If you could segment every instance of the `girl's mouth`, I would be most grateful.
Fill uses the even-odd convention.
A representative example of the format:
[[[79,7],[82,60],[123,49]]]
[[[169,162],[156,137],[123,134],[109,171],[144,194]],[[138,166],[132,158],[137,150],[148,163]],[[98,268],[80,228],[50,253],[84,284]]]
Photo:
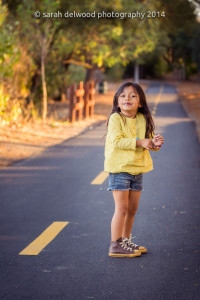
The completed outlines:
[[[125,103],[122,105],[128,105],[128,106],[133,104],[129,103]]]

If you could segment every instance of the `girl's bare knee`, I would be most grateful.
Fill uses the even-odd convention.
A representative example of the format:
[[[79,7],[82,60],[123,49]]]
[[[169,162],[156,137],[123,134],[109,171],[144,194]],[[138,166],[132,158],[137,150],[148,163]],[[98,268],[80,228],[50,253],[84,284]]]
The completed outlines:
[[[116,208],[115,211],[116,214],[121,214],[119,215],[125,216],[126,215],[128,211],[128,207],[119,207],[121,208]]]
[[[128,209],[127,212],[128,215],[132,216],[132,217],[136,215],[137,210],[134,209],[130,210],[132,209]]]

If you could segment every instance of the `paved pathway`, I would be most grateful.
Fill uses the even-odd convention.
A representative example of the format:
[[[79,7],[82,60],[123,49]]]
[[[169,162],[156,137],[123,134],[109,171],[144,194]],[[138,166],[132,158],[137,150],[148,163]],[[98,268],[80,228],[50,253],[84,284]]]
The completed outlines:
[[[199,146],[195,132],[194,123],[189,120],[177,98],[175,89],[167,84],[154,83],[148,90],[148,98],[155,116],[156,130],[164,135],[165,143],[158,153],[151,153],[154,163],[154,170],[144,175],[144,187],[134,225],[133,232],[135,242],[144,245],[148,248],[148,252],[140,257],[129,259],[108,257],[108,251],[110,240],[110,222],[115,208],[111,192],[107,191],[108,179],[98,186],[90,183],[103,169],[103,165],[105,124],[47,150],[39,156],[17,164],[10,168],[0,171],[0,186],[1,208],[0,215],[1,233],[0,237],[1,265],[1,299],[21,300],[26,299],[40,300],[47,299],[115,299],[123,300],[130,299],[137,300],[178,299],[199,299],[200,289],[199,263],[200,241],[200,197],[200,171]],[[22,251],[43,232],[47,235],[40,240],[32,251],[39,251],[39,255],[18,255]],[[45,231],[54,222],[70,222],[54,237],[61,223],[54,223],[49,230]],[[46,237],[53,240],[40,252],[40,248]]]

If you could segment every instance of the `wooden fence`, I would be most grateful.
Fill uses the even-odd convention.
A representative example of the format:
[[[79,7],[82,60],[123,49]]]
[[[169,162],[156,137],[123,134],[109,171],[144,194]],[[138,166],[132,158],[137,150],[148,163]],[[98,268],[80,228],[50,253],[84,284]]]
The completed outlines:
[[[94,112],[94,105],[95,103],[94,98],[95,90],[94,86],[94,82],[86,82],[84,86],[82,80],[77,86],[75,83],[71,85],[70,90],[70,98],[69,115],[69,119],[71,123],[75,122],[76,121],[80,121],[84,118],[88,118],[93,116]]]

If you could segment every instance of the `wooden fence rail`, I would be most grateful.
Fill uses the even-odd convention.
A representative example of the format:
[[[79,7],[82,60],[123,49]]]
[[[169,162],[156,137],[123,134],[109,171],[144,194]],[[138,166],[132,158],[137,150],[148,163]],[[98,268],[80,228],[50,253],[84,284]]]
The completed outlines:
[[[95,90],[94,86],[94,82],[87,82],[84,86],[82,80],[77,87],[75,83],[71,85],[70,90],[70,98],[69,115],[69,119],[72,124],[76,121],[80,121],[84,118],[92,117],[94,113],[94,105],[95,103],[94,98]]]

